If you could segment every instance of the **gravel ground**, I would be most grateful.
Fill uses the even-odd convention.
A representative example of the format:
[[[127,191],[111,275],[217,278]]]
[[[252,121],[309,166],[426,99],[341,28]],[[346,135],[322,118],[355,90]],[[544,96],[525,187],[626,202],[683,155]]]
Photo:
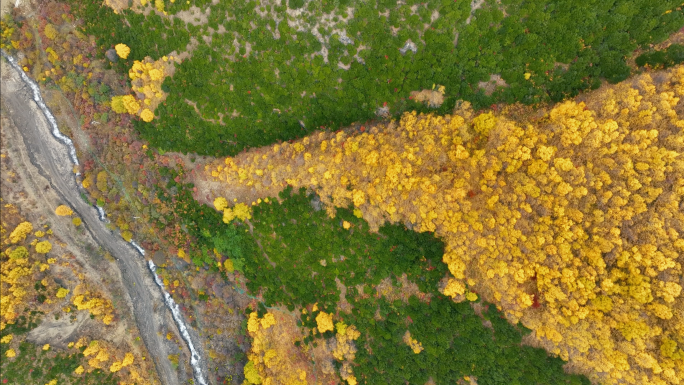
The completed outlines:
[[[13,124],[3,124],[3,135],[13,136],[12,144],[21,155],[23,166],[19,173],[27,175],[35,184],[33,193],[37,195],[38,205],[44,204],[52,208],[54,203],[45,201],[46,190],[41,194],[36,194],[36,190],[48,185],[61,202],[70,206],[83,221],[88,236],[92,241],[111,253],[115,258],[126,293],[125,299],[149,353],[153,359],[162,384],[179,384],[178,376],[167,357],[170,352],[164,338],[164,330],[175,329],[175,324],[169,322],[168,311],[163,304],[160,291],[155,285],[148,271],[144,260],[133,247],[116,234],[106,228],[104,223],[99,220],[97,211],[80,197],[76,179],[72,171],[73,165],[65,146],[52,136],[46,119],[31,98],[31,90],[23,84],[17,73],[2,58],[2,95],[3,109]]]

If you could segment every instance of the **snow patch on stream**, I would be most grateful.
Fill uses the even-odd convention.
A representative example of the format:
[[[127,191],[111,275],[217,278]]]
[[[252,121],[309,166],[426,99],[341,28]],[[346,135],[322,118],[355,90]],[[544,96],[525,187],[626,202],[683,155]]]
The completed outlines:
[[[191,353],[191,359],[190,363],[195,374],[195,379],[198,384],[203,385],[207,385],[199,365],[201,358],[194,345],[178,306],[170,295],[165,289],[162,281],[156,273],[156,265],[150,260],[148,266],[155,282],[161,291],[166,305],[171,312],[174,319],[183,338],[186,342]],[[38,86],[22,69],[18,64],[15,58],[6,53],[4,50],[0,50],[1,55],[7,60],[10,65],[20,76],[22,80],[32,91],[33,99],[37,104],[45,116],[52,130],[52,134],[68,148],[69,154],[74,164],[79,165],[78,159],[76,155],[76,150],[71,139],[61,133],[59,129],[55,118],[44,102]],[[102,207],[96,206],[101,222],[106,222],[106,214]],[[145,250],[134,241],[129,242],[144,258],[145,254]],[[22,0],[17,0],[18,3]]]
[[[156,283],[164,295],[164,299],[167,306],[171,311],[172,315],[178,326],[183,339],[185,340],[191,353],[191,365],[194,369],[197,382],[202,385],[207,385],[202,375],[199,365],[201,357],[200,356],[195,348],[190,335],[182,317],[179,307],[167,291],[165,290],[163,282],[160,277],[156,273],[156,267],[152,260],[148,260],[148,265],[149,268],[154,277]]]
[[[103,208],[100,206],[95,205],[95,207],[97,210],[99,215],[99,219],[103,222],[108,222],[106,218],[106,214]],[[144,253],[143,254],[144,256]]]

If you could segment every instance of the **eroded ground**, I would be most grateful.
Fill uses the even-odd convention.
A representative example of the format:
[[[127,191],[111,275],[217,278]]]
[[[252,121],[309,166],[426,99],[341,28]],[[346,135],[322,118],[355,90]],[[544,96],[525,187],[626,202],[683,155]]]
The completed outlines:
[[[3,297],[2,331],[3,338],[11,338],[10,343],[2,345],[3,357],[3,378],[15,384],[30,384],[44,378],[48,381],[56,379],[61,383],[86,383],[89,372],[104,372],[104,377],[113,376],[121,380],[142,383],[160,383],[148,351],[142,343],[129,309],[129,300],[123,288],[121,277],[112,257],[98,246],[84,229],[82,224],[75,226],[76,216],[59,217],[54,210],[64,202],[51,187],[48,181],[35,170],[26,156],[22,141],[3,107],[1,119],[2,132],[1,171],[2,220],[3,296],[11,292],[8,297]],[[75,354],[78,367],[73,368],[66,364],[59,365],[62,370],[82,368],[74,373],[59,373],[50,378],[51,372],[25,378],[14,369],[15,362],[23,357],[21,366],[31,367],[25,357],[32,349],[47,354],[40,359],[48,365],[58,354]],[[10,236],[20,223],[31,223],[32,229],[23,241],[12,242]],[[99,344],[100,349],[87,356],[79,355],[78,345],[84,347]],[[113,363],[122,363],[128,353],[133,361],[120,370],[111,371]],[[27,250],[27,263],[17,263],[17,249]],[[21,317],[32,319],[37,322],[22,330]],[[29,268],[21,278],[13,279],[18,273],[12,266]],[[52,246],[47,253],[40,253],[38,244],[47,242]],[[30,368],[31,373],[41,371],[40,365]],[[15,306],[5,308],[7,301]],[[98,377],[92,381],[107,381]],[[9,350],[17,355],[10,358]],[[25,340],[30,345],[20,345]],[[23,297],[16,296],[23,291]],[[48,345],[46,350],[38,349]]]

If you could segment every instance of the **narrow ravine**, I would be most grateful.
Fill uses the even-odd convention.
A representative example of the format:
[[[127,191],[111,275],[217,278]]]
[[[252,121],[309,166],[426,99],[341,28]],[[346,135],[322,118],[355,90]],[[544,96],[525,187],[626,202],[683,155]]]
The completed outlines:
[[[101,246],[109,251],[116,259],[122,274],[124,285],[132,301],[135,320],[148,351],[152,355],[160,377],[165,384],[177,384],[178,380],[164,352],[163,342],[159,336],[161,315],[154,311],[155,303],[160,301],[164,302],[191,354],[190,363],[193,370],[195,383],[202,385],[207,385],[202,369],[203,360],[194,342],[177,304],[166,290],[162,281],[156,273],[156,267],[153,262],[144,260],[145,251],[133,241],[128,243],[115,233],[105,228],[106,214],[102,208],[90,206],[81,199],[76,179],[71,167],[79,164],[75,148],[71,139],[61,133],[54,116],[44,102],[38,86],[19,66],[14,58],[7,54],[4,50],[0,50],[2,56],[17,76],[7,81],[3,80],[3,96],[8,106],[9,114],[23,137],[31,162],[43,176],[49,180],[53,188],[72,208],[82,218],[85,228]],[[146,277],[142,274],[146,267],[151,274]],[[17,84],[16,78],[21,79],[21,85]],[[48,130],[52,136],[46,134]]]

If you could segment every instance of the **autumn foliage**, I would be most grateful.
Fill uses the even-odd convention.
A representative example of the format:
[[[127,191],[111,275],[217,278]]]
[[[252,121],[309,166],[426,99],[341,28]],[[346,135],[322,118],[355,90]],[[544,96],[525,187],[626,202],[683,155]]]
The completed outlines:
[[[123,59],[126,59],[130,53],[130,49],[127,45],[123,44],[120,43],[115,46],[115,50],[118,56]]]
[[[247,219],[251,218],[251,211],[249,207],[244,203],[236,203],[234,207],[229,207],[228,203],[226,199],[222,197],[219,197],[214,200],[214,207],[219,211],[223,212],[223,223],[229,223],[235,219],[243,221]]]
[[[23,241],[30,232],[31,234],[33,227],[31,223],[26,221],[21,223],[9,234],[9,242],[13,244]]]
[[[154,110],[163,99],[164,95],[161,88],[165,76],[169,73],[172,63],[168,57],[164,56],[163,58],[155,61],[148,57],[141,61],[135,61],[128,74],[131,80],[132,89],[135,94],[133,95],[113,96],[111,104],[112,110],[118,113],[127,113],[133,115],[138,115],[146,122],[151,122],[154,118]],[[119,53],[119,49],[120,43],[117,47],[117,53]]]
[[[3,360],[18,360],[26,359],[26,319],[37,313],[56,319],[70,313],[70,317],[77,317],[76,312],[86,311],[106,328],[117,327],[114,323],[116,316],[112,302],[96,285],[92,285],[69,261],[74,256],[64,255],[57,257],[63,246],[51,229],[35,224],[40,230],[33,233],[34,224],[24,220],[17,207],[0,199],[3,206],[0,230],[2,249],[0,256],[0,332],[0,343],[9,345],[3,351]],[[69,342],[65,353],[64,346],[41,344],[42,351],[56,351],[50,357],[61,354],[80,354],[80,348],[85,346],[83,364],[73,370],[76,383],[89,383],[93,371],[100,369],[113,374],[128,383],[149,384],[147,369],[137,348],[134,352],[123,350],[121,344],[81,337],[77,343]],[[64,279],[65,268],[71,270],[68,275],[78,278],[74,287],[70,279]],[[7,373],[6,377],[12,379],[16,373]],[[88,333],[93,333],[94,324],[90,325]],[[8,368],[3,361],[3,371]]]
[[[70,216],[74,213],[73,212],[68,206],[64,205],[61,205],[56,208],[55,213],[60,216]]]
[[[293,320],[277,312],[268,312],[259,318],[257,312],[251,312],[248,319],[248,331],[253,340],[248,356],[249,361],[244,368],[245,384],[281,384],[304,385],[309,383],[307,373],[311,373],[312,369],[309,364],[308,360],[303,359],[305,356],[295,350],[292,331],[296,329]]]
[[[354,206],[375,229],[385,221],[404,223],[419,231],[435,232],[447,244],[443,259],[452,274],[442,292],[458,301],[476,292],[501,307],[511,322],[520,321],[534,332],[535,341],[603,383],[678,384],[684,377],[684,318],[680,279],[684,252],[684,124],[681,99],[684,95],[684,66],[669,71],[643,75],[576,100],[560,103],[538,117],[516,118],[490,112],[476,113],[465,103],[450,116],[405,114],[400,122],[378,125],[355,137],[343,132],[315,134],[296,142],[275,145],[265,150],[255,150],[206,168],[212,179],[231,187],[231,191],[248,190],[262,197],[273,196],[287,185],[314,189],[328,208]]]

